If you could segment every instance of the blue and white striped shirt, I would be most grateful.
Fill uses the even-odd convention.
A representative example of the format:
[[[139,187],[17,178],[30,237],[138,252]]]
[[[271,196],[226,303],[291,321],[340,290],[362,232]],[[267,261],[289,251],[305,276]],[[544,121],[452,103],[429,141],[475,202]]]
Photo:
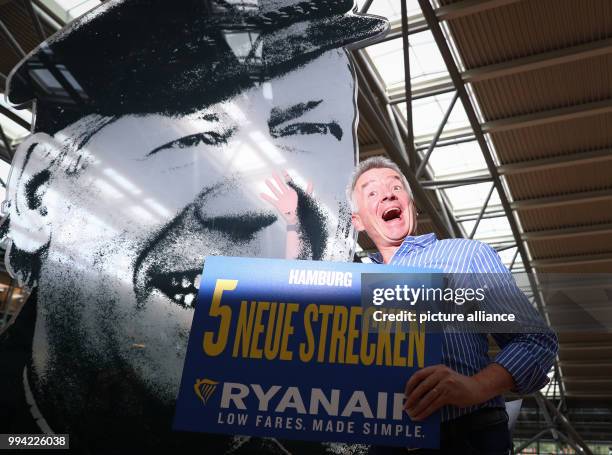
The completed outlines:
[[[398,248],[389,263],[393,265],[434,268],[446,273],[486,274],[493,273],[505,277],[500,306],[511,300],[521,299],[524,304],[531,305],[515,283],[510,272],[504,265],[494,249],[482,242],[466,239],[451,239],[439,240],[433,233],[414,237],[409,235]],[[553,364],[558,348],[557,336],[551,330],[545,330],[538,333],[491,333],[501,350],[493,361],[501,365],[512,375],[516,387],[515,391],[521,394],[528,394],[540,389],[549,382],[547,375]],[[492,362],[488,355],[488,341],[486,333],[460,333],[455,332],[443,334],[443,363],[458,373],[469,376],[474,375]],[[482,404],[464,408],[447,406],[442,409],[442,421],[453,419],[482,407],[504,407],[503,397],[498,396]],[[369,256],[375,263],[382,263],[382,256],[378,253]]]

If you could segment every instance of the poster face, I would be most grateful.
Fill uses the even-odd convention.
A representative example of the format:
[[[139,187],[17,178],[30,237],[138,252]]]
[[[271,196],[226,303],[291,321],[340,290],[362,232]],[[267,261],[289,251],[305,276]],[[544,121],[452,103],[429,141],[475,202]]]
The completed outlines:
[[[346,48],[379,38],[389,26],[382,18],[357,14],[352,0],[316,1],[276,0],[187,0],[178,5],[168,1],[116,0],[107,2],[65,28],[34,50],[10,75],[7,85],[8,100],[18,107],[33,101],[36,117],[33,133],[17,150],[8,184],[2,233],[11,242],[5,259],[11,274],[33,290],[31,300],[37,303],[31,361],[28,367],[29,386],[51,430],[74,433],[71,443],[104,440],[106,432],[123,432],[128,421],[131,433],[154,445],[173,437],[169,430],[205,255],[222,255],[342,261],[351,260],[354,242],[344,190],[357,157],[356,130],[357,123],[355,74]],[[100,426],[84,424],[83,415],[99,420]]]
[[[254,435],[286,439],[302,439],[388,446],[437,448],[439,443],[439,412],[420,422],[411,421],[403,409],[405,383],[417,369],[440,363],[442,355],[441,333],[427,333],[424,324],[378,322],[371,304],[362,305],[362,274],[381,272],[409,274],[425,278],[409,281],[413,287],[442,285],[441,275],[426,275],[426,269],[359,264],[336,264],[325,262],[218,257],[209,257],[204,268],[178,400],[174,426],[175,430]]]

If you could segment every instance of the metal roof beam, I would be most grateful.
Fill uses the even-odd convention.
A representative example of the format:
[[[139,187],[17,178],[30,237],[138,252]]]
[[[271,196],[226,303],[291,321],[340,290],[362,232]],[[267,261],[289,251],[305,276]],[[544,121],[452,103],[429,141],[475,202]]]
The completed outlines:
[[[492,178],[489,174],[484,174],[482,175],[473,177],[469,177],[461,179],[451,179],[429,180],[420,181],[420,183],[424,188],[431,189],[437,188],[440,189],[469,185],[481,183],[490,182]]]
[[[568,391],[566,394],[568,398],[572,398],[576,397],[584,399],[595,399],[599,400],[604,399],[611,399],[612,395],[611,393],[600,393],[580,392],[576,392]]]
[[[607,39],[547,52],[541,53],[499,63],[480,67],[468,70],[462,73],[462,77],[465,82],[475,83],[490,79],[503,77],[507,76],[577,61],[584,59],[605,55],[612,52],[612,39]]]
[[[373,2],[373,0],[366,0],[362,7],[361,8],[360,13],[364,14],[367,13],[367,12],[371,6],[371,5]]]
[[[600,253],[596,254],[586,255],[569,256],[546,259],[533,259],[531,262],[532,267],[542,268],[545,267],[558,267],[572,265],[591,264],[595,263],[610,262],[612,261],[612,253]],[[568,348],[564,347],[564,351]]]
[[[45,40],[47,37],[39,18],[35,11],[31,2],[31,0],[22,0],[23,5],[28,12],[32,21],[34,28],[38,35],[38,37],[41,42]]]
[[[612,189],[605,189],[601,190],[589,191],[572,193],[559,196],[552,196],[529,199],[522,200],[511,202],[511,208],[515,210],[526,210],[539,209],[545,207],[563,206],[577,203],[594,202],[612,198]]]
[[[413,118],[410,64],[409,45],[409,23],[407,9],[407,0],[401,0],[402,47],[404,70],[404,88],[406,95],[406,103],[407,113],[406,117],[400,120],[399,115],[395,116],[392,106],[388,104],[387,109],[389,113],[389,117],[394,126],[394,132],[399,142],[404,141],[404,147],[407,153],[410,167],[413,170],[417,169],[417,153],[415,149],[414,140]],[[398,128],[400,124],[406,125],[406,137],[402,138]],[[420,172],[416,171],[416,178],[419,178]]]
[[[365,158],[373,156],[381,155],[385,155],[385,150],[380,144],[376,143],[376,144],[365,145],[363,146],[359,146],[359,153],[360,157]]]
[[[480,210],[481,209],[478,207],[460,210],[456,210],[456,217],[458,222],[473,221],[477,219]],[[482,219],[502,217],[506,215],[501,205],[497,204],[492,209],[491,204],[485,213]]]
[[[446,128],[440,137],[438,147],[466,142],[476,141],[477,139],[471,127],[462,127],[453,129]],[[417,146],[417,150],[426,150],[429,146],[434,137],[435,132],[434,133],[415,137],[415,145]]]
[[[60,23],[55,20],[44,11],[38,5],[34,3],[34,0],[32,0],[32,4],[33,8],[36,13],[43,21],[46,25],[54,31],[58,31],[63,27],[63,23]]]
[[[54,22],[61,27],[66,25],[65,21],[54,13],[50,8],[46,6],[43,0],[32,0],[35,6],[39,9]],[[42,19],[45,19],[44,15]],[[52,23],[48,25],[53,25]]]
[[[489,245],[493,247],[498,252],[504,251],[512,248],[516,248],[516,244],[513,239],[512,241],[507,242],[495,243],[489,243]],[[516,251],[518,252],[518,248]]]
[[[31,124],[4,106],[0,105],[0,114],[4,115],[11,120],[29,131],[31,130]]]
[[[452,140],[441,138],[439,142],[436,144],[436,148],[445,147],[456,145],[464,143],[477,141],[474,136],[468,136],[462,138],[456,139],[452,139]],[[424,145],[416,148],[417,151],[427,150],[428,145]]]
[[[369,86],[369,90],[380,102],[383,106],[389,104],[389,100],[381,78],[376,69],[368,53],[363,49],[359,49],[352,52],[355,62],[359,69],[363,74],[365,81]]]
[[[5,147],[2,143],[2,141],[0,141],[0,160],[1,160],[9,164],[11,164],[12,159],[9,155],[9,153],[5,148]],[[0,270],[2,270],[1,265],[0,263]]]
[[[610,39],[557,51],[532,56],[466,71],[461,75],[465,82],[475,82],[519,73],[560,64],[612,53],[612,39]],[[413,86],[413,100],[447,93],[455,89],[450,78],[444,77],[434,83],[430,82],[424,87]],[[405,101],[405,92],[399,90],[389,91],[390,103],[397,104]]]
[[[451,20],[483,12],[487,10],[504,6],[516,3],[522,0],[464,0],[459,2],[440,7],[435,11],[436,17],[440,20]]]
[[[17,56],[20,59],[26,56],[26,53],[21,46],[14,36],[1,19],[0,21],[0,34],[4,36],[6,41],[9,45],[9,46]]]
[[[498,167],[498,171],[504,175],[510,175],[536,171],[549,170],[553,168],[558,168],[590,163],[612,160],[612,148],[605,148],[596,150],[572,153],[565,155],[518,162],[509,164],[505,164]]]
[[[453,83],[448,77],[442,77],[429,81],[412,85],[412,100],[416,100],[450,92],[455,90]],[[404,88],[404,84],[393,86],[387,89],[388,96],[391,104],[399,104],[406,101],[406,93]]]
[[[492,178],[493,184],[497,191],[499,199],[507,218],[529,281],[530,286],[533,291],[536,304],[542,316],[546,319],[546,314],[542,297],[538,291],[536,279],[531,273],[532,269],[525,244],[520,239],[521,232],[499,174],[497,170],[497,165],[490,150],[481,125],[465,85],[443,32],[437,16],[429,0],[418,0],[419,5],[428,24],[431,32],[447,68],[449,74],[456,88],[477,142]],[[471,9],[470,13],[478,12],[477,8],[500,6],[509,2],[497,1],[479,1],[465,0],[457,5],[467,5],[464,1],[470,1]]]
[[[607,361],[603,360],[599,361],[594,361],[588,360],[588,361],[572,359],[567,360],[561,360],[559,363],[560,366],[576,366],[596,368],[599,367],[612,367],[612,361]],[[561,343],[562,347],[564,345]]]
[[[419,33],[428,29],[427,23],[424,18],[420,13],[416,15],[410,16],[408,18],[408,35]],[[388,33],[383,39],[377,42],[377,43],[390,41],[398,38],[402,37],[402,27],[401,20],[396,20],[391,23],[390,31]]]
[[[506,214],[508,221],[527,272],[531,272],[531,268],[528,262],[529,258],[524,244],[520,240],[520,231],[509,201],[504,189],[494,160],[491,151],[485,138],[475,110],[467,91],[465,84],[457,67],[450,49],[440,25],[438,16],[434,11],[429,0],[418,0],[419,4],[443,59],[446,65],[449,74],[458,92],[475,137],[483,155],[495,187],[498,191],[500,202]],[[500,0],[483,2],[483,1],[464,0],[464,1],[453,5],[455,9],[459,4],[459,9],[454,12],[472,14],[488,8],[500,6],[510,2]],[[540,311],[544,314],[543,304],[538,294],[536,301]],[[532,276],[528,276],[532,289],[536,290],[536,284]],[[446,18],[452,17],[453,12],[446,9]]]
[[[521,236],[522,240],[527,241],[533,241],[557,239],[563,238],[580,237],[603,234],[612,234],[612,223],[604,224],[556,229],[532,232],[524,232]]]
[[[416,177],[419,178],[425,170],[426,166],[433,151],[441,135],[454,107],[455,103],[459,97],[459,93],[456,91],[448,107],[428,148],[416,170]],[[411,108],[409,112],[413,112]]]
[[[493,133],[523,128],[588,117],[612,112],[612,99],[606,100],[539,112],[533,114],[521,115],[490,121],[482,124],[482,129],[484,133]]]
[[[3,129],[1,125],[0,126],[0,140],[1,140],[6,152],[8,153],[8,156],[11,161],[14,154],[14,151],[8,138],[5,134]]]

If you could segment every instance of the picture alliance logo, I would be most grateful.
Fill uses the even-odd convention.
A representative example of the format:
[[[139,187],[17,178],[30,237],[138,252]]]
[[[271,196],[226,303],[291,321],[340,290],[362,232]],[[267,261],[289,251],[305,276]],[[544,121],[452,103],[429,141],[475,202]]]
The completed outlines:
[[[207,378],[197,379],[194,385],[195,394],[204,406],[209,406],[217,389],[221,389],[219,404],[220,409],[261,412],[271,412],[277,414],[282,414],[288,412],[306,415],[334,417],[403,420],[405,415],[403,411],[404,393],[396,393],[390,394],[386,392],[369,393],[369,398],[363,390],[348,391],[337,389],[324,390],[320,388],[310,388],[306,394],[298,387],[273,385],[266,388],[259,384],[247,384],[217,381]]]

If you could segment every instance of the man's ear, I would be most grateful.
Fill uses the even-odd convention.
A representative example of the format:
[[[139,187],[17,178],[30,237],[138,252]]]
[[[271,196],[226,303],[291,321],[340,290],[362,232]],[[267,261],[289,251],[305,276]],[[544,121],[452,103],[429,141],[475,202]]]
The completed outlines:
[[[360,232],[364,231],[365,229],[364,225],[358,213],[352,213],[351,218],[352,223],[356,230]]]
[[[36,133],[28,138],[18,146],[13,160],[12,167],[7,187],[7,199],[5,203],[7,208],[10,221],[8,236],[18,249],[29,252],[36,252],[49,243],[51,233],[49,212],[50,208],[48,187],[52,176],[52,165],[58,154],[59,148],[52,137],[44,133]]]

